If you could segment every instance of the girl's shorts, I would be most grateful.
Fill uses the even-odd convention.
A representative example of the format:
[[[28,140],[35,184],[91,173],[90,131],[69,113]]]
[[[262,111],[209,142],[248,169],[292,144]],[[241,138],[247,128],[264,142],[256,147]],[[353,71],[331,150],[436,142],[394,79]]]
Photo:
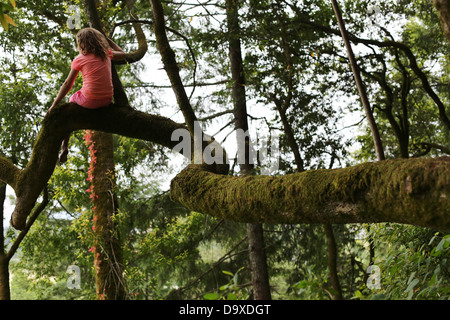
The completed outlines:
[[[106,106],[112,103],[112,98],[97,100],[92,99],[88,99],[80,92],[82,91],[77,91],[70,97],[69,101],[77,104],[85,108],[94,109]]]

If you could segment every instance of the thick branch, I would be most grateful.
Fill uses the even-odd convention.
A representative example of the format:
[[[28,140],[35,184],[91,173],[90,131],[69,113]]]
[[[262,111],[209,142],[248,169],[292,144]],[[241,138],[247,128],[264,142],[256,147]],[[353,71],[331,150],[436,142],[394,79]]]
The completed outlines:
[[[329,223],[334,224],[357,223],[392,222],[421,226],[444,231],[450,231],[450,156],[436,159],[399,159],[368,163],[342,169],[322,170],[313,170],[279,177],[263,176],[231,177],[215,174],[202,169],[202,166],[190,165],[174,178],[171,183],[171,198],[191,210],[226,219],[241,222],[286,224],[309,223]]]
[[[107,107],[92,110],[83,108],[73,103],[69,103],[57,107],[44,118],[40,132],[34,145],[32,155],[27,165],[23,170],[19,170],[10,161],[0,157],[0,179],[13,187],[16,193],[16,207],[13,215],[12,224],[17,228],[22,230],[25,225],[25,219],[31,211],[38,197],[52,174],[56,164],[61,141],[73,131],[84,129],[90,129],[119,134],[130,137],[151,141],[170,148],[174,147],[179,141],[171,141],[171,134],[176,129],[184,128],[183,126],[163,117],[151,115],[131,109],[112,105]]]
[[[0,157],[0,180],[6,183],[12,187],[14,190],[17,182],[17,178],[20,172],[20,169],[15,166],[11,161],[3,157]]]
[[[450,230],[450,157],[433,159],[388,160],[376,163],[369,163],[343,169],[325,170],[315,170],[279,177],[258,176],[240,177],[230,177],[206,171],[203,166],[189,166],[172,181],[171,192],[172,198],[192,210],[235,221],[258,223],[330,223],[395,222],[423,226],[446,231]],[[171,132],[185,127],[163,117],[151,115],[128,108],[113,106],[91,110],[69,103],[57,107],[44,118],[42,127],[33,149],[33,154],[26,169],[20,170],[4,159],[0,162],[2,166],[0,179],[15,186],[17,203],[14,215],[27,216],[54,170],[61,141],[71,131],[85,129],[98,130],[150,141],[172,148],[180,142],[171,140]]]
[[[73,131],[87,129],[101,131],[149,141],[172,149],[181,142],[172,138],[172,133],[178,129],[183,129],[188,132],[186,127],[167,118],[138,111],[120,106],[112,105],[97,109],[87,109],[72,103],[68,103],[56,107],[44,117],[41,129],[33,147],[33,153],[26,167],[22,171],[4,158],[0,158],[0,180],[10,184],[16,192],[16,207],[13,213],[12,224],[18,229],[24,229],[26,218],[33,208],[37,199],[53,172],[56,164],[61,141]],[[214,172],[227,173],[228,165],[224,161],[223,165],[212,165],[208,168]],[[206,147],[212,141],[204,141],[202,148]],[[192,144],[195,139],[190,139]]]
[[[169,78],[179,106],[184,116],[187,126],[192,134],[194,133],[194,127],[197,120],[196,116],[193,110],[187,95],[180,76],[175,54],[170,45],[167,37],[166,30],[163,8],[159,0],[151,0],[153,16],[154,30],[156,38],[157,46],[159,50],[164,67]]]

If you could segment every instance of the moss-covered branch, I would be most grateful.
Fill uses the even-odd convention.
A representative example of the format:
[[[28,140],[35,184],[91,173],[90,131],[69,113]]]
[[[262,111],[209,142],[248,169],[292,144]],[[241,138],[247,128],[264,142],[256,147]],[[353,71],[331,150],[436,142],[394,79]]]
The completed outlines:
[[[279,177],[263,176],[231,177],[223,174],[227,172],[227,165],[208,167],[201,165],[190,165],[172,180],[171,195],[173,199],[192,210],[234,221],[258,223],[337,223],[394,222],[422,226],[450,232],[450,156],[434,159],[424,158],[389,160],[333,170],[313,170]],[[62,138],[74,130],[89,129],[113,133],[154,142],[172,149],[180,142],[171,139],[174,130],[186,127],[167,118],[148,114],[128,108],[111,105],[107,107],[93,110],[85,109],[75,104],[69,103],[54,108],[43,120],[42,127],[34,145],[32,155],[26,167],[21,170],[6,159],[0,157],[0,179],[13,187],[17,197],[12,223],[19,229],[24,227],[28,214],[32,211],[37,199],[54,171]]]
[[[18,229],[23,229],[27,217],[35,205],[37,199],[54,171],[62,139],[75,130],[89,129],[113,133],[154,142],[172,149],[179,141],[171,141],[171,133],[176,129],[184,128],[184,126],[166,118],[137,111],[130,108],[120,107],[114,105],[94,110],[86,109],[72,103],[58,106],[45,116],[41,129],[33,147],[32,155],[26,167],[22,171],[5,158],[0,158],[0,180],[12,186],[16,193],[16,206],[11,222]]]
[[[0,180],[8,184],[14,189],[15,189],[16,182],[18,174],[20,174],[20,169],[15,166],[11,161],[6,158],[2,157],[0,157]]]
[[[450,232],[450,156],[436,159],[402,159],[368,163],[346,168],[329,170],[313,170],[279,177],[263,176],[233,177],[215,174],[206,170],[200,165],[190,165],[174,178],[171,184],[171,198],[189,209],[225,219],[241,222],[286,224],[307,223],[330,223],[334,224],[347,223],[393,222],[421,226]]]
[[[21,170],[6,159],[0,157],[0,180],[12,186],[16,194],[16,205],[11,222],[16,229],[24,229],[27,217],[35,205],[37,199],[49,180],[55,168],[62,139],[74,131],[88,129],[117,134],[134,138],[146,140],[172,149],[181,142],[172,138],[172,133],[178,129],[183,129],[188,132],[186,127],[167,118],[138,111],[127,107],[112,105],[97,109],[89,109],[83,108],[73,103],[67,103],[57,107],[47,114],[43,120],[41,129],[34,144],[32,154],[26,167]],[[226,173],[228,169],[228,164],[219,165],[212,164],[211,168],[216,172]],[[203,148],[210,142],[204,141]],[[191,139],[192,144],[195,139]]]

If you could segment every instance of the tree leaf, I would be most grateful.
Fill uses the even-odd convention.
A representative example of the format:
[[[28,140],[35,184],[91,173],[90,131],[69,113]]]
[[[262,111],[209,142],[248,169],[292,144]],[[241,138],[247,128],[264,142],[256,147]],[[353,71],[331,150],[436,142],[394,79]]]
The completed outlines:
[[[414,272],[416,271],[412,272],[407,282],[408,285],[411,281],[412,281],[414,277],[416,272]]]
[[[16,25],[12,19],[12,18],[5,14],[4,15],[5,21],[9,24],[14,25],[12,26],[16,26]]]
[[[237,300],[237,298],[235,294],[233,293],[229,293],[227,296],[227,300]]]
[[[416,278],[412,280],[409,284],[406,290],[404,291],[410,292],[408,291],[413,291],[413,289],[419,282],[420,281]]]
[[[210,300],[215,300],[219,299],[220,295],[219,297],[219,294],[215,293],[208,293],[203,296],[205,298],[203,299]]]
[[[6,22],[5,15],[0,14],[0,22],[3,28],[7,31],[8,29],[8,23]]]
[[[222,274],[223,273],[232,277],[234,276],[234,274],[228,271],[222,270]]]
[[[386,300],[386,298],[384,294],[380,293],[376,294],[371,297],[371,300]]]

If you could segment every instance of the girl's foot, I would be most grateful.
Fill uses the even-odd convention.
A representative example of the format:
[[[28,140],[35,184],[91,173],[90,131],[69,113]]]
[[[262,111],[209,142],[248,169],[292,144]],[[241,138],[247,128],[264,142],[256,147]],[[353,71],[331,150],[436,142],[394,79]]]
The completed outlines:
[[[64,149],[61,153],[59,158],[59,162],[61,163],[65,163],[67,161],[68,149]]]

